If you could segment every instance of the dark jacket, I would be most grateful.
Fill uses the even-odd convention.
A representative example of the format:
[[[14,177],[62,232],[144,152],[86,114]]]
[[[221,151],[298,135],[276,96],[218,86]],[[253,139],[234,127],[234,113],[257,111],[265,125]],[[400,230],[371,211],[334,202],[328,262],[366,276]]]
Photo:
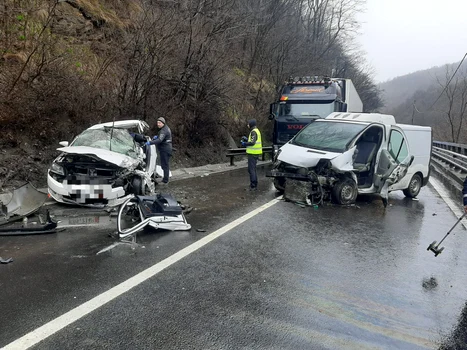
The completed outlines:
[[[160,152],[161,151],[172,153],[172,136],[170,128],[166,125],[164,125],[159,131],[157,136],[158,136],[156,140],[149,141],[151,142],[149,143],[156,145]]]
[[[463,183],[463,192],[462,190],[463,196],[463,202],[464,206],[467,206],[467,177],[466,177]]]

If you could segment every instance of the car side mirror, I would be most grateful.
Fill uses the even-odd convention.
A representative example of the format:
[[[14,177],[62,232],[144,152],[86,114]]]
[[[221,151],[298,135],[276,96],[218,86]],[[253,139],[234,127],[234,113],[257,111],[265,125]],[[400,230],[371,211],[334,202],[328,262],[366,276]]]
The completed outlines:
[[[67,141],[62,141],[58,143],[60,144],[59,145],[63,146],[64,147],[68,147],[69,146],[69,142]]]

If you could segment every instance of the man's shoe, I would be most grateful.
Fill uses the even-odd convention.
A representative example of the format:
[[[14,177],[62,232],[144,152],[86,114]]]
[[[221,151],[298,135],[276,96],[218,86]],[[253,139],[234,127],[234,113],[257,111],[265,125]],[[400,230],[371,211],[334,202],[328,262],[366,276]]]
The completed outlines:
[[[257,189],[257,187],[250,187],[250,189],[248,190],[252,191],[256,191]]]

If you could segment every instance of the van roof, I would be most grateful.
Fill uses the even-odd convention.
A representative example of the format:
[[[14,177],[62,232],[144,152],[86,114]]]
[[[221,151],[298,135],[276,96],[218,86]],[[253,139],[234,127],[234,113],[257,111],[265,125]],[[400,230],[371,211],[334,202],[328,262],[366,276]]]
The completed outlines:
[[[396,123],[394,116],[386,114],[372,113],[357,113],[337,112],[333,112],[324,119],[333,120],[356,121],[363,122],[367,122],[371,123],[374,122],[383,124],[388,125],[395,125]]]
[[[426,126],[413,125],[405,124],[397,124],[402,130],[406,130],[421,131],[431,132],[432,127]]]

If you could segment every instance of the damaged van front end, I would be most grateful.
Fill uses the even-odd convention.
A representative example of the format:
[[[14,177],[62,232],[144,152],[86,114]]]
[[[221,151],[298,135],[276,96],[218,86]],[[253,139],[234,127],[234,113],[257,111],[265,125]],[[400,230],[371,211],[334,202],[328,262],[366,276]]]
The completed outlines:
[[[300,187],[305,193],[304,200],[309,204],[318,204],[331,199],[341,204],[349,204],[356,200],[357,192],[357,180],[356,176],[352,171],[352,161],[355,151],[355,147],[348,150],[343,153],[329,152],[325,152],[313,149],[307,149],[305,154],[298,156],[303,150],[297,148],[292,145],[287,145],[282,147],[274,163],[273,168],[267,175],[274,178],[274,185],[280,192],[285,191],[287,181],[287,186]],[[283,160],[285,159],[289,160],[294,159],[293,164]]]

